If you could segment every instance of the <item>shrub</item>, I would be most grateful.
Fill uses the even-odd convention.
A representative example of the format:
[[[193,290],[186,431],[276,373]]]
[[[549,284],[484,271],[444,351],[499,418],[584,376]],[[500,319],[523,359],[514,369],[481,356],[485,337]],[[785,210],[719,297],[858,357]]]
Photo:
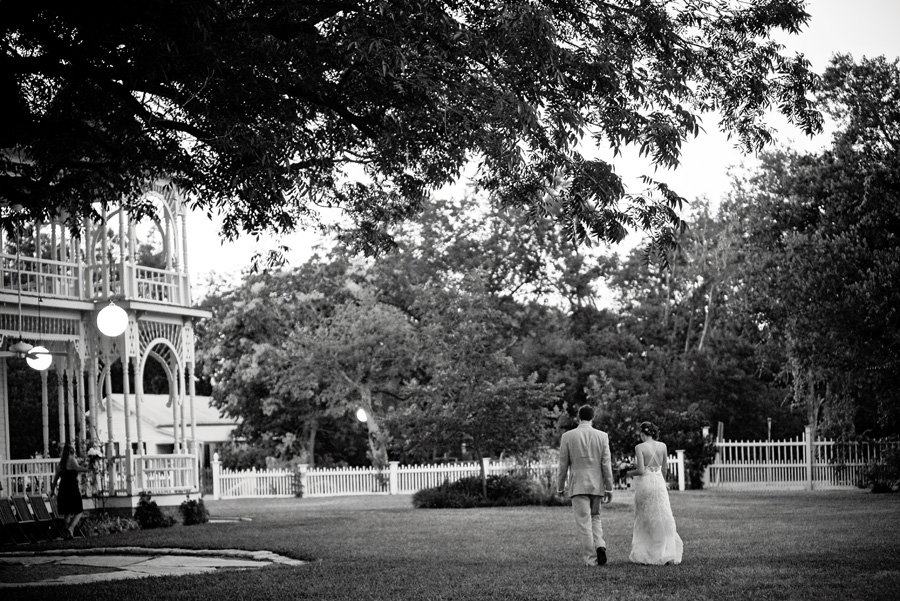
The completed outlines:
[[[151,494],[145,490],[140,493],[140,499],[134,517],[142,529],[150,529],[162,527],[170,527],[176,522],[175,518],[163,512],[156,502],[151,500]]]
[[[184,526],[206,523],[209,521],[209,513],[202,500],[193,500],[189,498],[180,504],[179,510],[182,516]]]
[[[88,515],[78,524],[85,536],[97,536],[140,529],[140,525],[135,518],[119,516],[109,512],[103,511],[97,511]]]
[[[565,503],[553,493],[549,493],[537,482],[527,476],[513,475],[495,475],[486,477],[487,495],[485,499],[481,478],[477,476],[462,478],[452,483],[447,481],[436,487],[421,490],[414,494],[412,501],[415,508],[462,508],[500,506],[544,505]]]
[[[885,452],[880,461],[870,463],[866,468],[864,477],[866,486],[870,488],[872,493],[881,493],[892,492],[900,488],[900,449],[892,448]]]

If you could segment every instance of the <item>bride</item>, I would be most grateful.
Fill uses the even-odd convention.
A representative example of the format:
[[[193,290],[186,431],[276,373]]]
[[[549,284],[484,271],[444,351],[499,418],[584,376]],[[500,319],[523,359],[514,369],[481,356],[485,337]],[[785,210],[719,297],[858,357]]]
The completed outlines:
[[[659,430],[651,422],[642,422],[639,433],[642,442],[635,447],[636,468],[628,472],[629,476],[635,476],[635,518],[630,559],[633,563],[658,565],[669,564],[678,564],[682,561],[683,543],[677,531],[668,496],[665,474],[667,473],[667,448],[665,444],[656,440]]]

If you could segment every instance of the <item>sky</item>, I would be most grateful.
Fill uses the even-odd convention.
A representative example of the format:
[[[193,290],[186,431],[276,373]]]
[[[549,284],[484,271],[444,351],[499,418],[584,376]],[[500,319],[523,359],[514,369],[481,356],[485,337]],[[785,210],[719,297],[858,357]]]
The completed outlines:
[[[809,0],[806,7],[812,18],[800,35],[776,35],[775,39],[785,45],[787,53],[801,52],[810,62],[814,71],[821,73],[834,53],[849,53],[856,59],[885,55],[890,61],[900,56],[900,0]],[[724,135],[718,132],[714,120],[704,123],[706,133],[684,145],[681,165],[677,170],[657,172],[658,179],[666,182],[688,200],[705,196],[712,201],[724,194],[729,185],[729,169],[734,166],[754,164],[754,157],[742,155]],[[242,272],[249,267],[254,252],[265,252],[280,242],[267,237],[259,241],[249,237],[230,243],[221,241],[218,235],[219,221],[210,221],[202,212],[189,215],[189,270],[196,298],[203,295],[209,281],[237,282]],[[779,144],[809,151],[819,150],[828,144],[831,135],[827,132],[811,139],[782,119],[774,116],[770,124],[776,129],[775,136]],[[326,242],[313,232],[299,232],[280,241],[292,249],[286,256],[290,265],[299,265],[311,255],[313,247]],[[624,160],[615,162],[616,171],[627,181],[646,170],[646,164],[626,154]],[[613,250],[626,249],[640,241],[640,234],[635,234]]]

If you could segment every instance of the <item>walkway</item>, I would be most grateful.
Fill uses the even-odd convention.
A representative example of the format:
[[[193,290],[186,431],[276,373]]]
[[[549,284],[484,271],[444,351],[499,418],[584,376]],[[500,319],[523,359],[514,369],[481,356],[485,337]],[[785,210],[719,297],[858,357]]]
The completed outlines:
[[[275,564],[290,565],[305,565],[303,561],[292,559],[266,551],[169,549],[163,548],[117,547],[113,548],[61,549],[38,552],[14,552],[0,553],[0,588],[88,583],[155,576],[196,574],[224,570],[241,570],[256,569]]]

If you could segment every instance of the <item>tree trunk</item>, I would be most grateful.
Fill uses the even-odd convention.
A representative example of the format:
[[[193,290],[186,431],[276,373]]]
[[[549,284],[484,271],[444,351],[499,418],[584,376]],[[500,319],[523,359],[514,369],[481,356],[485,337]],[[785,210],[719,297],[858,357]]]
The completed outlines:
[[[706,313],[703,328],[698,346],[698,351],[702,351],[704,343],[710,327],[713,308],[713,302],[716,285],[714,282],[710,287],[706,309]]]
[[[670,315],[673,290],[674,269],[674,265],[670,264],[670,268],[666,270],[666,294],[664,303],[663,326],[664,328],[668,327]]]
[[[480,449],[477,445],[473,445],[473,453],[479,463],[480,475],[481,475],[482,489],[483,498],[486,500],[488,499],[488,495],[486,479],[487,475],[486,472],[484,459]]]
[[[368,435],[368,442],[370,454],[373,466],[378,470],[382,470],[388,468],[388,456],[383,433],[378,422],[378,418],[374,414],[372,410],[371,391],[365,386],[360,385],[359,389],[362,401],[362,407],[366,413],[367,418],[366,422]]]
[[[820,397],[817,393],[817,386],[820,380],[812,373],[812,370],[806,370],[803,375],[805,387],[805,396],[804,400],[807,412],[808,423],[814,436],[817,435],[819,419],[822,409],[826,401],[830,397],[831,391],[830,384],[826,384],[826,389],[824,395]]]
[[[689,318],[688,323],[686,329],[684,347],[683,354],[687,354],[689,350],[690,346],[691,330],[692,332],[695,311],[689,309]]]
[[[384,434],[381,429],[378,420],[373,411],[372,395],[371,391],[367,385],[355,381],[340,369],[340,375],[349,383],[356,388],[360,395],[361,407],[365,412],[367,417],[366,423],[368,437],[367,435],[370,458],[374,467],[380,471],[388,467],[388,455],[384,438]]]
[[[313,415],[308,423],[306,435],[306,462],[309,466],[311,468],[315,467],[315,458],[314,453],[315,443],[318,427],[318,418]]]

